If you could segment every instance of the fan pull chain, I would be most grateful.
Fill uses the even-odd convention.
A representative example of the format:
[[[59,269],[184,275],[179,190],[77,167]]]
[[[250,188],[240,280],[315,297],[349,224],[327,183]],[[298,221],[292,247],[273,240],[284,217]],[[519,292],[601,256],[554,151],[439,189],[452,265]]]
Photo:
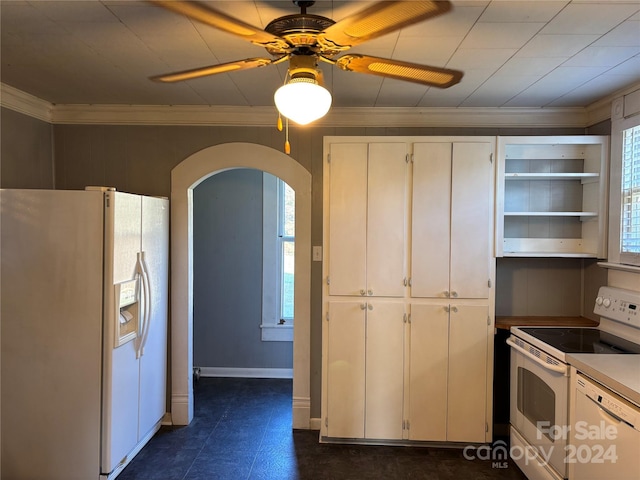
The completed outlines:
[[[287,117],[285,117],[285,136],[284,151],[286,154],[290,154],[289,131],[289,122]],[[278,110],[278,114],[277,127],[278,131],[282,131],[283,127],[282,116]],[[290,75],[290,73],[287,69],[287,73],[285,75],[284,84],[286,85],[288,79]]]
[[[287,155],[289,155],[291,150],[290,146],[289,137],[289,122],[288,118],[285,117],[285,141],[284,150]]]
[[[289,131],[289,125],[288,118],[285,117],[285,138],[284,151],[286,154],[290,154]],[[283,123],[281,114],[278,112],[277,126],[277,130],[281,132],[283,129]]]

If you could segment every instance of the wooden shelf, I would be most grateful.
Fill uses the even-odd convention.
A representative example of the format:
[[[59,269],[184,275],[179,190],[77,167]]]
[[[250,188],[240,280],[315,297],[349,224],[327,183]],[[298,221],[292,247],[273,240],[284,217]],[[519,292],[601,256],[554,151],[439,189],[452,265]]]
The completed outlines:
[[[607,183],[609,138],[605,136],[587,135],[567,136],[498,136],[496,198],[496,256],[539,257],[569,257],[602,258],[606,257],[607,197]]]
[[[533,212],[509,212],[505,211],[503,216],[517,216],[534,217],[532,216],[541,217],[566,217],[570,216],[591,217],[596,217],[598,216],[597,212],[576,212],[572,211],[552,212],[537,211]]]
[[[551,251],[547,252],[543,251],[537,251],[533,252],[521,251],[513,252],[505,251],[504,256],[512,257],[529,258],[596,258],[598,257],[594,254],[579,252],[557,252]]]
[[[598,179],[600,175],[597,173],[505,173],[505,180],[509,181],[514,180],[575,180]]]
[[[553,326],[554,327],[564,326],[575,327],[597,327],[600,322],[583,317],[544,316],[496,316],[495,324],[498,329],[510,330],[511,327]]]

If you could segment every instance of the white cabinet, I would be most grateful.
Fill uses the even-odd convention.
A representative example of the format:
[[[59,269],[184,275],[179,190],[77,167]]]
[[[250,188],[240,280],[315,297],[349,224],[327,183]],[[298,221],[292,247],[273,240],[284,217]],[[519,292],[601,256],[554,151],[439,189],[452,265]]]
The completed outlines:
[[[403,376],[404,368],[403,353],[405,316],[403,302],[393,302],[364,299],[349,301],[329,302],[326,326],[327,354],[327,404],[324,418],[328,436],[338,438],[401,439],[403,431]]]
[[[369,300],[367,307],[366,340],[366,366],[365,381],[366,385],[365,404],[365,439],[401,439],[403,435],[404,353],[404,332],[405,308],[402,302],[385,302]]]
[[[407,415],[408,435],[409,440],[461,442],[487,442],[487,391],[491,379],[487,365],[491,341],[491,325],[488,306],[453,303],[440,304],[412,304],[410,319],[410,344],[409,365],[410,379],[408,389],[409,406]]]
[[[447,441],[456,442],[481,442],[491,440],[485,435],[489,428],[486,412],[488,395],[487,391],[492,382],[491,370],[488,365],[488,353],[493,350],[493,326],[489,319],[487,306],[478,305],[450,305],[448,386],[447,393],[448,400],[447,419]]]
[[[449,346],[448,342],[449,330],[449,315],[443,304],[435,305],[412,305],[411,310],[409,369],[410,375],[408,391],[409,402],[407,416],[409,423],[409,440],[445,441],[447,430],[447,391]]]
[[[405,263],[406,229],[407,143],[342,143],[330,145],[328,168],[331,173],[326,177],[329,183],[328,220],[327,228],[331,247],[328,262],[329,295],[389,296],[403,297],[406,282]]]
[[[609,138],[605,136],[560,136],[530,137],[498,137],[498,160],[496,250],[496,256],[551,257],[583,257],[606,258],[606,246],[607,199],[606,195],[609,147]]]
[[[323,416],[325,420],[324,426],[327,436],[337,438],[364,438],[365,378],[365,331],[366,303],[358,301],[347,302],[330,302],[327,314],[332,320],[325,322],[325,335],[326,381],[323,389],[326,397],[325,411]]]
[[[449,143],[416,143],[413,147],[413,181],[411,234],[412,242],[411,269],[411,297],[456,298],[488,298],[490,290],[489,286],[491,257],[490,243],[492,228],[492,162],[493,144],[489,142]]]
[[[492,256],[494,161],[496,137],[329,137],[325,139],[324,185],[323,342],[322,415],[321,438],[327,441],[360,441],[373,443],[426,441],[449,442],[485,442],[491,440],[491,390],[495,261]]]

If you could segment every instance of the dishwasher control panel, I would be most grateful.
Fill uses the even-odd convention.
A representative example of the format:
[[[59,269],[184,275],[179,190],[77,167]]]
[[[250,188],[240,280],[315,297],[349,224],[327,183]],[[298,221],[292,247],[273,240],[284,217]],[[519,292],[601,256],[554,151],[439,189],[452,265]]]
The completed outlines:
[[[633,291],[610,287],[600,287],[595,303],[594,314],[632,326],[636,328],[640,328],[640,293]]]
[[[600,386],[581,375],[578,375],[576,386],[578,392],[581,392],[592,400],[597,404],[606,412],[623,421],[636,430],[640,430],[640,422],[638,409],[629,402],[624,399]]]

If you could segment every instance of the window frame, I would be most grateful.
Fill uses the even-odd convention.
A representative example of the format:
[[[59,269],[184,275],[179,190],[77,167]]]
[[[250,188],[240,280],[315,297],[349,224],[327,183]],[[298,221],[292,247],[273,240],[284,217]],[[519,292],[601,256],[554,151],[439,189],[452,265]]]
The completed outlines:
[[[278,269],[278,280],[277,284],[278,296],[278,306],[277,310],[279,317],[279,321],[285,320],[285,325],[292,325],[294,320],[293,311],[293,302],[292,305],[292,316],[285,316],[284,311],[285,296],[284,285],[284,278],[285,274],[284,267],[284,249],[286,243],[292,243],[294,250],[294,259],[295,257],[295,193],[287,183],[277,178],[277,210],[278,214],[277,225],[278,233],[277,231],[278,255],[277,261]],[[287,234],[285,224],[287,220],[286,213],[286,193],[287,187],[290,189],[293,197],[294,207],[293,215],[294,229],[293,235]]]
[[[624,131],[635,127],[640,126],[640,89],[615,100],[612,104],[611,158],[610,171],[610,204],[608,262],[621,265],[633,270],[640,270],[640,254],[622,252],[621,244],[622,218],[622,186],[623,152],[623,139]]]
[[[261,337],[262,341],[293,341],[293,321],[288,321],[284,324],[280,324],[282,299],[282,256],[283,241],[293,237],[280,235],[283,231],[281,225],[284,211],[281,207],[282,201],[277,199],[281,195],[280,190],[284,191],[284,181],[267,173],[263,173],[263,244],[262,307]],[[276,288],[266,288],[274,285]]]
[[[640,245],[637,251],[627,251],[623,250],[625,224],[624,197],[627,195],[631,196],[631,204],[634,205],[633,198],[640,195],[640,125],[635,125],[622,131],[622,138],[621,179],[621,183],[620,187],[621,193],[620,209],[621,207],[620,260],[621,263],[631,265],[640,266]],[[634,138],[633,142],[636,148],[635,155],[637,164],[636,167],[639,170],[634,175],[632,172],[630,180],[633,182],[628,193],[624,187],[625,165],[625,146],[624,136],[628,131],[633,131]],[[637,231],[636,240],[640,239],[640,212],[632,210],[629,214],[631,217],[631,230]],[[637,215],[633,219],[633,213]],[[630,162],[634,163],[633,158]]]

